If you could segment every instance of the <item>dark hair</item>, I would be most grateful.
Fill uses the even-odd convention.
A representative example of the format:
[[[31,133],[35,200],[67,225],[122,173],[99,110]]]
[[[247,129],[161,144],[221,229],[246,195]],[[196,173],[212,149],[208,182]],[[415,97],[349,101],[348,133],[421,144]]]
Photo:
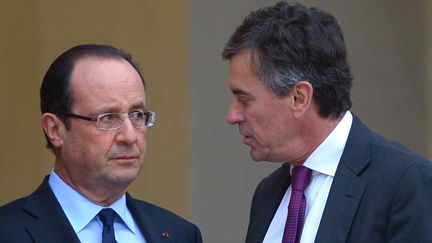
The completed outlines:
[[[40,90],[40,108],[42,114],[47,112],[54,113],[64,122],[67,129],[70,129],[70,124],[67,116],[63,116],[58,112],[70,112],[73,102],[73,98],[70,91],[70,77],[76,62],[81,59],[87,57],[95,57],[111,59],[123,59],[130,63],[140,76],[145,87],[145,82],[142,74],[137,64],[133,60],[130,54],[111,46],[95,44],[86,44],[73,47],[60,55],[50,66],[43,79]],[[47,147],[51,149],[54,148],[45,133],[47,141]]]
[[[262,8],[250,13],[236,30],[226,44],[222,54],[223,59],[229,59],[234,55],[243,51],[251,51],[252,55],[251,61],[258,76],[264,82],[265,86],[281,97],[286,95],[297,82],[302,80],[310,82],[314,91],[314,99],[319,108],[319,114],[324,117],[338,116],[343,112],[351,108],[350,91],[352,84],[352,77],[349,66],[342,31],[335,18],[329,14],[316,8],[307,8],[299,3],[292,4],[284,2],[280,2],[272,7]]]

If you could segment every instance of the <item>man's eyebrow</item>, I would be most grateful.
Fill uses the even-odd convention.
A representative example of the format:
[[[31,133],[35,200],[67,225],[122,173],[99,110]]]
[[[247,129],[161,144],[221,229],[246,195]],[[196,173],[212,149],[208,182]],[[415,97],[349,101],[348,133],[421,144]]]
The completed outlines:
[[[145,104],[140,102],[138,103],[136,103],[131,106],[130,109],[141,109],[146,110],[147,108]]]
[[[119,112],[120,108],[117,106],[100,106],[102,107],[98,107],[93,113],[92,111],[92,115],[98,115],[106,113],[115,113]]]
[[[250,95],[249,93],[243,90],[239,89],[231,89],[232,93],[235,95]]]
[[[99,115],[105,113],[117,113],[121,112],[121,107],[116,105],[112,106],[106,106],[100,107],[95,111],[90,115]],[[135,109],[147,110],[147,108],[145,104],[141,102],[137,102],[137,103],[132,104],[129,109],[130,110],[137,110]]]

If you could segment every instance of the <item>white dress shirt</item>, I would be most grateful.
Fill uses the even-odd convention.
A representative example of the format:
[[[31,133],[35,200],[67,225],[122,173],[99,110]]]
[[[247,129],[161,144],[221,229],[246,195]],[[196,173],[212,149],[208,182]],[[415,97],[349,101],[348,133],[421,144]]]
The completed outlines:
[[[301,238],[300,243],[313,243],[315,239],[327,199],[339,161],[342,155],[352,123],[353,116],[348,110],[343,118],[335,128],[302,165],[312,170],[312,176],[311,181],[305,192],[307,203],[305,221]],[[264,239],[263,243],[273,243],[282,242],[283,233],[288,212],[288,206],[292,190],[290,185],[285,194],[274,216]]]
[[[49,179],[49,184],[73,228],[79,239],[83,243],[95,243],[102,242],[102,236],[103,224],[97,215],[103,207],[92,202],[68,185],[52,170]],[[145,239],[137,224],[136,223],[126,205],[126,195],[122,197],[108,207],[113,209],[119,217],[116,217],[114,222],[115,236],[117,242],[140,243],[146,243]]]

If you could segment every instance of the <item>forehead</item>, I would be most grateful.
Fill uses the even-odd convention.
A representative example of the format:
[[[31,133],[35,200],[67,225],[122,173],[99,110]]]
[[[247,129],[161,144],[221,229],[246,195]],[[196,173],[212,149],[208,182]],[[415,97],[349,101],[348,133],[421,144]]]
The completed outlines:
[[[252,56],[250,51],[245,51],[234,55],[229,62],[229,84],[231,89],[234,94],[251,94],[258,91],[262,92],[271,93],[271,91],[265,87],[263,82],[256,73],[254,67],[252,60]]]
[[[145,93],[143,83],[138,73],[126,60],[122,59],[91,57],[85,57],[76,62],[70,78],[70,86],[73,99],[73,107],[81,105],[101,107],[100,106],[112,105],[124,107],[128,105],[132,102],[137,103],[141,102],[145,104]]]

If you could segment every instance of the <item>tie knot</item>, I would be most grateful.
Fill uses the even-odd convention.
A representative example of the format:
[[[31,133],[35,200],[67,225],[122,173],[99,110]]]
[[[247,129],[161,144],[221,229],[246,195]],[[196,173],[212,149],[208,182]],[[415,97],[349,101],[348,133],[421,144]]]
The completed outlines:
[[[308,185],[310,181],[311,177],[311,172],[312,172],[309,168],[302,166],[294,166],[292,170],[292,190],[302,191],[303,192]]]
[[[113,209],[109,208],[103,208],[98,214],[104,226],[112,226],[113,224],[116,213]]]

